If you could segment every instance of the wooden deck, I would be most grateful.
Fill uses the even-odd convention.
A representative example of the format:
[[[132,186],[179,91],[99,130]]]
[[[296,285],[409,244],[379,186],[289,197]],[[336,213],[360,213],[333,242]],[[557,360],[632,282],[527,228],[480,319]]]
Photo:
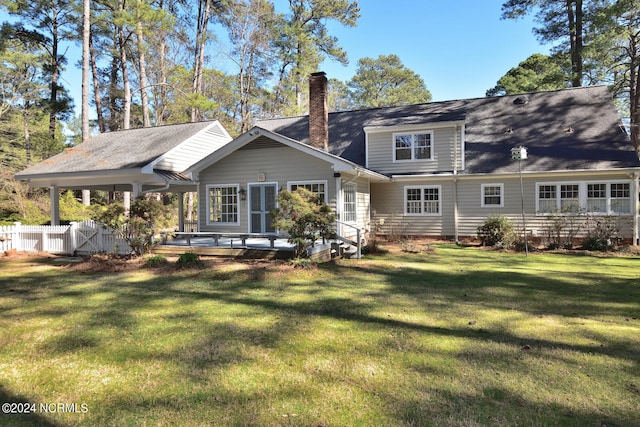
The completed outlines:
[[[155,254],[170,255],[178,256],[186,252],[191,252],[203,256],[226,257],[257,259],[292,259],[294,254],[292,245],[288,243],[286,239],[273,239],[260,237],[234,236],[210,236],[204,235],[198,236],[193,234],[187,238],[174,238],[154,247],[151,251]]]

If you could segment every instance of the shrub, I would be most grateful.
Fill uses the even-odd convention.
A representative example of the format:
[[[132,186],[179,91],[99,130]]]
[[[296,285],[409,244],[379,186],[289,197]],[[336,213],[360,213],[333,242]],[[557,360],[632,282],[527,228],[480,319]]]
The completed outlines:
[[[320,203],[317,195],[303,188],[299,188],[294,191],[283,190],[278,194],[277,199],[279,207],[271,212],[274,228],[285,231],[289,234],[288,242],[295,245],[295,257],[303,257],[306,253],[306,248],[310,246],[319,238],[331,238],[333,234],[331,227],[336,220],[336,216],[328,205]]]
[[[200,267],[202,264],[202,262],[199,255],[192,252],[185,252],[178,257],[176,263],[179,267],[184,268]]]
[[[156,267],[164,265],[168,263],[167,259],[164,256],[160,255],[154,255],[145,259],[145,265],[149,267]]]
[[[547,239],[547,247],[550,249],[559,249],[557,248],[571,249],[574,245],[577,234],[583,228],[585,223],[584,218],[584,213],[569,209],[562,211],[555,211],[546,216],[546,221],[543,229]]]
[[[514,230],[513,222],[507,217],[499,215],[494,215],[486,218],[483,224],[477,228],[477,235],[483,246],[487,246],[507,248],[512,245],[516,238],[516,234]]]
[[[158,222],[165,214],[166,209],[160,202],[152,200],[147,200],[143,198],[138,198],[131,206],[130,212],[128,218],[125,214],[124,206],[120,203],[112,203],[95,215],[94,219],[100,222],[119,233],[131,248],[133,252],[136,256],[140,256],[149,251],[154,242],[154,237],[159,231]]]
[[[605,251],[612,249],[614,247],[614,243],[617,239],[619,230],[616,218],[612,216],[600,216],[590,215],[587,219],[587,237],[582,246],[582,248],[586,250]]]

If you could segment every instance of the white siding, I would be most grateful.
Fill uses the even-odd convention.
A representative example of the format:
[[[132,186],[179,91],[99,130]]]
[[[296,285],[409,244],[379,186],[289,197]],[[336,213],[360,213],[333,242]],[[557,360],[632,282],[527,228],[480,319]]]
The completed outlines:
[[[181,172],[218,149],[228,143],[231,139],[222,129],[218,123],[198,133],[175,148],[166,153],[158,163],[154,165],[154,169],[158,169]]]

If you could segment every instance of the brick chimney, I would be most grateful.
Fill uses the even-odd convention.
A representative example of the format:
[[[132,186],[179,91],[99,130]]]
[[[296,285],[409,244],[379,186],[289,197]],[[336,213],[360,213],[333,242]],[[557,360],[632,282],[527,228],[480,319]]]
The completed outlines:
[[[311,73],[309,80],[309,144],[314,147],[321,149],[328,152],[328,118],[327,93],[328,81],[324,72]]]

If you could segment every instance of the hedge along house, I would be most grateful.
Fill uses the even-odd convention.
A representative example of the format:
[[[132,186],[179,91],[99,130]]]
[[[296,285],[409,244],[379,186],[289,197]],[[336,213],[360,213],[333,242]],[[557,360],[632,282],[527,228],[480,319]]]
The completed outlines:
[[[32,187],[49,188],[51,197],[51,221],[54,225],[59,223],[59,189],[82,189],[112,191],[129,191],[134,198],[148,192],[170,192],[181,193],[197,191],[197,184],[186,170],[203,157],[225,145],[232,139],[219,122],[213,121],[127,130],[105,133],[94,136],[87,142],[78,145],[28,168],[16,174],[16,179],[27,180]],[[181,207],[180,212],[180,223],[184,224],[183,211]]]

